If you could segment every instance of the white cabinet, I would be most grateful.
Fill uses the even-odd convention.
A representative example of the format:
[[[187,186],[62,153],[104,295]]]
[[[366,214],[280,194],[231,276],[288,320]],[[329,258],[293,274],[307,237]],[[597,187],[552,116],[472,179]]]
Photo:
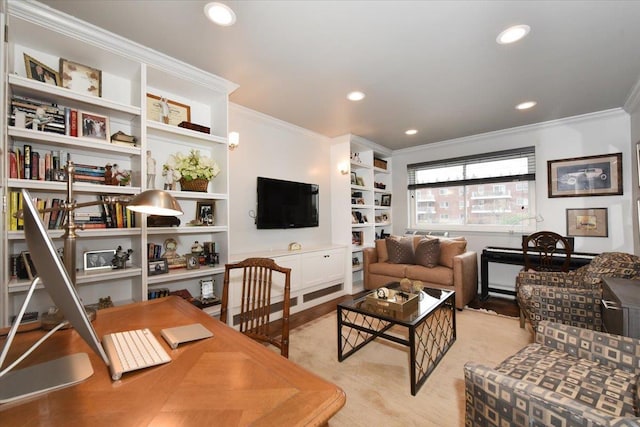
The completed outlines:
[[[263,257],[273,259],[279,266],[291,268],[291,313],[298,312],[335,298],[343,293],[346,273],[345,262],[345,254],[346,248],[342,246],[330,246],[304,249],[299,251],[278,251],[235,254],[231,256],[231,262],[237,262],[252,257]],[[242,278],[240,271],[234,271],[230,279],[229,310],[229,316],[232,317],[239,313],[241,294],[241,287],[240,282]],[[282,301],[283,277],[279,274],[274,274],[274,289],[272,295],[272,302],[277,303]],[[276,313],[272,318],[274,320],[279,318],[280,314]]]
[[[9,258],[27,250],[23,232],[13,228],[10,216],[12,194],[23,188],[29,189],[33,197],[45,199],[65,198],[66,182],[43,179],[27,179],[12,173],[9,153],[19,151],[24,154],[25,146],[41,155],[62,153],[76,163],[98,166],[117,164],[120,169],[130,171],[131,180],[128,186],[114,186],[91,182],[75,182],[72,189],[78,202],[91,201],[102,195],[134,195],[151,187],[162,188],[162,165],[170,154],[195,149],[216,160],[221,170],[205,192],[172,191],[185,212],[179,227],[148,227],[143,216],[135,215],[135,224],[113,228],[81,230],[78,234],[76,263],[79,268],[77,279],[78,292],[86,304],[97,302],[99,298],[109,296],[115,303],[146,300],[149,291],[163,286],[171,290],[187,289],[195,296],[199,295],[199,279],[213,277],[221,291],[223,267],[229,257],[228,196],[228,97],[237,85],[54,10],[35,3],[9,0],[5,16],[7,30],[4,34],[2,71],[6,84],[2,89],[2,101],[9,107],[13,97],[34,99],[99,117],[108,125],[108,133],[102,137],[46,132],[10,124],[4,116],[1,123],[3,128],[1,183],[6,208],[4,212],[0,294],[0,325],[6,326],[24,299],[29,280],[14,277]],[[178,254],[189,253],[193,242],[215,242],[220,264],[191,270],[175,269],[166,274],[149,275],[147,243],[162,244],[169,237],[178,242]],[[28,77],[24,59],[25,54],[56,71],[61,58],[100,70],[101,96],[95,96],[76,87],[71,89],[38,81]],[[147,114],[147,93],[163,96],[190,107],[191,121],[211,129],[208,134],[158,122]],[[118,245],[134,251],[127,269],[102,272],[83,271],[83,251],[115,249]],[[208,226],[190,226],[199,203],[212,203],[215,210],[215,223]],[[136,146],[123,146],[110,143],[109,135],[119,131],[136,136]],[[45,292],[37,291],[29,310],[43,312],[51,302]],[[148,150],[156,161],[155,180],[149,184],[146,156]],[[57,246],[62,246],[62,229],[51,229],[50,234]]]
[[[329,285],[344,280],[345,273],[344,260],[344,249],[334,249],[323,251],[312,252],[301,255],[302,267],[302,284],[301,288],[304,289],[315,287],[319,285]]]

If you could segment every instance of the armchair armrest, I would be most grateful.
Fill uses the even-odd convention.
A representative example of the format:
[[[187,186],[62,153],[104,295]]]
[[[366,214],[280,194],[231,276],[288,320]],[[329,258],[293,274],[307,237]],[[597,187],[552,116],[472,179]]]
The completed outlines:
[[[578,328],[545,320],[538,323],[535,340],[540,344],[607,366],[638,374],[640,373],[640,340],[607,333]]]
[[[453,257],[453,276],[454,286],[456,293],[456,307],[460,309],[464,308],[464,306],[475,298],[478,292],[478,268],[477,253],[474,251],[468,251],[464,253]]]
[[[363,249],[363,279],[365,284],[369,283],[369,266],[370,264],[378,262],[378,256],[377,251],[375,247],[368,247]]]
[[[544,424],[544,420],[552,418],[567,420],[567,424],[584,425],[614,425],[613,421],[631,421],[631,425],[640,418],[626,418],[614,417],[597,411],[577,401],[529,382],[516,379],[475,362],[467,362],[464,367],[466,404],[466,425],[533,425]],[[514,405],[517,400],[527,404]]]

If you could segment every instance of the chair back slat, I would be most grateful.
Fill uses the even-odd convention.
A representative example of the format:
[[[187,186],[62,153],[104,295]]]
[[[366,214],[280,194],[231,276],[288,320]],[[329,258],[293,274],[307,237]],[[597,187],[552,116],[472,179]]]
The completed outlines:
[[[283,356],[288,357],[290,296],[290,277],[291,269],[278,266],[273,260],[266,258],[248,258],[241,262],[225,265],[225,271],[220,321],[233,325],[234,321],[228,322],[230,286],[241,286],[240,312],[237,317],[237,322],[240,332],[254,339],[272,344],[279,348]],[[272,303],[273,272],[281,273],[284,278],[284,288],[282,306],[282,318],[274,323],[281,323],[280,335],[276,336],[272,333],[273,325],[271,321]],[[242,283],[231,283],[231,272],[236,269],[242,269]]]
[[[523,236],[522,241],[522,247],[524,263],[524,269],[527,271],[533,270],[538,271],[561,271],[565,272],[569,271],[570,267],[572,249],[569,240],[563,236],[554,232],[548,231],[540,231],[527,236]]]

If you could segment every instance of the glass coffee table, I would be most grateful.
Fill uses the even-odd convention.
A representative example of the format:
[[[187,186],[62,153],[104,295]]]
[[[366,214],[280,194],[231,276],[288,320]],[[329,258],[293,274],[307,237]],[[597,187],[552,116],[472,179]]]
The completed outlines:
[[[417,295],[418,303],[405,310],[398,310],[380,305],[366,296],[338,304],[337,309],[338,344],[338,360],[341,362],[378,337],[409,347],[410,353],[411,394],[415,396],[417,392],[454,342],[456,338],[455,309],[455,291],[426,288]],[[388,333],[395,325],[407,328],[408,338]],[[399,283],[396,282],[386,285],[389,290],[399,290]],[[374,295],[374,291],[367,295]]]

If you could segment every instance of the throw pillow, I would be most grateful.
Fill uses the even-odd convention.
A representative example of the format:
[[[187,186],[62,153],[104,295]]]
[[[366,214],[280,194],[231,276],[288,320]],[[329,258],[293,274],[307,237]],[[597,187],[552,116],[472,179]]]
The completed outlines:
[[[436,267],[438,264],[440,256],[440,241],[437,239],[421,239],[418,243],[415,249],[414,262],[415,264],[424,266],[430,268]]]
[[[400,237],[402,238],[385,238],[388,255],[388,262],[398,264],[412,264],[414,260],[413,238]]]
[[[446,266],[453,269],[453,259],[455,256],[463,254],[466,250],[467,243],[465,237],[456,237],[458,238],[444,239],[440,239],[440,255],[439,264]]]

